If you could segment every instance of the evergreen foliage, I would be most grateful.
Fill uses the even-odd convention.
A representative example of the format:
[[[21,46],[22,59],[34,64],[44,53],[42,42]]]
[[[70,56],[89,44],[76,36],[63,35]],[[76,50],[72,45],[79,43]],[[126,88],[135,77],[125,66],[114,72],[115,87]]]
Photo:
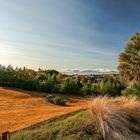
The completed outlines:
[[[91,95],[95,96],[100,94],[101,95],[109,95],[113,96],[120,95],[122,89],[124,88],[120,81],[118,77],[116,75],[116,79],[113,75],[112,77],[106,76],[100,77],[102,76],[92,78],[92,77],[74,75],[72,76],[64,75],[54,70],[46,70],[38,69],[38,71],[30,70],[32,69],[22,68],[15,68],[15,69],[10,65],[6,67],[2,65],[0,65],[0,86],[5,86],[19,88],[34,91],[39,91],[51,93],[56,93],[80,95]]]

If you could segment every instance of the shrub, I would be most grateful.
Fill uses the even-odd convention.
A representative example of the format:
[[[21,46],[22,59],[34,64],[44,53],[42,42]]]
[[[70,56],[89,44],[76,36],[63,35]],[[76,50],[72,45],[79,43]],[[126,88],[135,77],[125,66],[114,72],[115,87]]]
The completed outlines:
[[[130,85],[123,90],[122,93],[122,94],[126,96],[131,96],[129,95],[133,96],[132,95],[140,96],[140,85],[134,84],[135,85]]]
[[[55,96],[50,94],[46,96],[47,101],[51,103],[53,103],[53,98],[54,100]]]
[[[53,97],[53,102],[54,104],[63,106],[66,105],[65,99],[64,101],[61,97],[57,96],[54,98]]]
[[[96,129],[98,134],[101,135],[103,140],[128,140],[133,139],[132,137],[134,133],[140,134],[140,103],[137,99],[136,97],[118,97],[114,98],[108,97],[98,97],[94,99],[90,107],[90,109],[92,113],[92,117],[93,125],[94,125]]]
[[[48,99],[54,98],[56,96],[54,95],[49,94],[45,97]]]
[[[66,101],[60,97],[59,96],[55,96],[50,94],[46,96],[47,101],[53,104],[59,105],[63,106],[66,105]]]

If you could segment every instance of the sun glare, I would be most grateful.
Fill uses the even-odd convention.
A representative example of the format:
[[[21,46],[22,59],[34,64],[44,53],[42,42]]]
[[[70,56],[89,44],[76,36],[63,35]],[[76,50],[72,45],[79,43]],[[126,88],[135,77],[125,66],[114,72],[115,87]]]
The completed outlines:
[[[4,45],[2,44],[0,44],[0,56],[7,56],[7,55],[9,52],[8,48]]]
[[[6,64],[7,60],[8,60],[10,55],[10,51],[4,44],[0,44],[0,63],[2,64]]]

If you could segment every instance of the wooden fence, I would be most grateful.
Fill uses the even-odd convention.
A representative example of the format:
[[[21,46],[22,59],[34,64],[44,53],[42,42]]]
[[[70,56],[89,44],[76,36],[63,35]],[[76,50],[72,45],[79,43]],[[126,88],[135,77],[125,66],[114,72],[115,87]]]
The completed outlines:
[[[10,140],[10,132],[8,131],[3,133],[2,132],[2,136],[0,136],[0,140]]]

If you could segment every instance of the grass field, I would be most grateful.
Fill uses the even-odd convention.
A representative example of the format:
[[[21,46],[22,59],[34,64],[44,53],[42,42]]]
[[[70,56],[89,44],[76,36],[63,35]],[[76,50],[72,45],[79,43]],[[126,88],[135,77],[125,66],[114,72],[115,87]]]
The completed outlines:
[[[88,105],[88,101],[83,99],[84,98],[69,96],[66,95],[62,97],[67,100],[67,106],[60,106],[49,104],[44,98],[47,93],[33,92],[22,90],[9,89],[3,88],[1,86],[0,91],[0,133],[7,131],[11,131],[10,132],[18,130],[29,126],[48,119],[53,117],[68,113],[78,109],[86,107]]]
[[[90,113],[86,110],[75,112],[70,114],[66,116],[64,115],[60,117],[51,120],[51,121],[38,125],[36,125],[32,128],[30,128],[26,130],[22,130],[13,134],[11,134],[11,139],[14,140],[99,140],[99,138],[94,133],[94,127],[92,126],[91,117]]]

